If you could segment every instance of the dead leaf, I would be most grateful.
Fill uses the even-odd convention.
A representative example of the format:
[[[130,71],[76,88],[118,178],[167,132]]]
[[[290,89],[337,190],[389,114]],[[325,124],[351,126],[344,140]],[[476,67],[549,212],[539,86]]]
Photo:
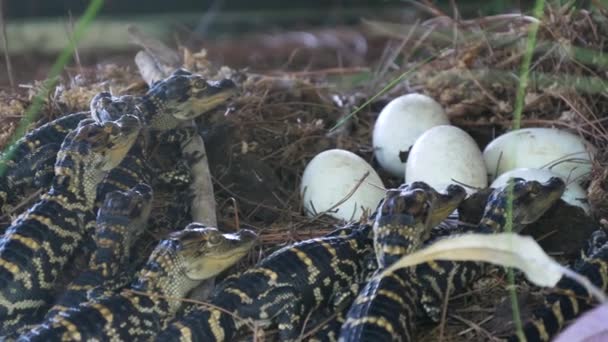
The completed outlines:
[[[488,262],[508,267],[514,267],[524,272],[528,280],[539,286],[554,287],[563,275],[571,277],[582,285],[601,302],[607,301],[602,291],[591,284],[588,279],[561,265],[546,254],[533,238],[511,233],[499,233],[497,234],[467,234],[441,240],[423,249],[402,258],[384,271],[383,275],[392,272],[397,269],[412,266],[425,262],[435,260],[476,261]]]

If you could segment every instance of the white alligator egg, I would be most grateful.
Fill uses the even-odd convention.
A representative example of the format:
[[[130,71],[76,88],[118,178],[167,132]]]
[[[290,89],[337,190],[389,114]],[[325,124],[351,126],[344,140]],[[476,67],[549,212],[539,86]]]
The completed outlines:
[[[330,209],[345,199],[353,190],[365,174],[369,171],[369,175],[351,196],[326,214],[344,220],[358,220],[363,213],[362,208],[372,211],[376,209],[379,202],[385,195],[384,186],[380,178],[373,168],[364,159],[349,151],[338,149],[331,149],[317,155],[309,162],[304,171],[301,184],[300,191],[303,201],[304,208],[308,216],[312,216]]]
[[[405,169],[405,163],[400,160],[400,152],[407,152],[419,136],[431,127],[451,124],[442,106],[433,99],[421,94],[413,93],[395,98],[386,105],[380,113],[375,124],[372,137],[375,156],[380,166],[394,176],[402,177]]]
[[[586,202],[586,192],[580,185],[574,182],[570,182],[569,184],[565,181],[565,177],[559,175],[546,169],[520,168],[508,171],[500,175],[491,185],[491,187],[496,188],[504,186],[510,178],[522,178],[526,180],[536,180],[541,182],[545,182],[552,177],[559,177],[567,184],[566,188],[561,198],[570,205],[578,206],[582,208],[587,212],[589,212],[589,206]]]
[[[591,158],[596,149],[580,137],[567,131],[549,128],[526,128],[505,133],[494,140],[486,147],[483,154],[491,180],[507,171],[518,168],[548,169],[566,179],[578,181],[591,171]]]
[[[460,183],[475,188],[487,188],[487,173],[481,152],[473,138],[460,128],[454,126],[444,125],[431,128],[420,136],[411,149],[406,167],[405,178],[407,184],[416,181],[425,182],[439,191],[444,190],[449,184]],[[468,193],[474,193],[474,189],[465,187]]]

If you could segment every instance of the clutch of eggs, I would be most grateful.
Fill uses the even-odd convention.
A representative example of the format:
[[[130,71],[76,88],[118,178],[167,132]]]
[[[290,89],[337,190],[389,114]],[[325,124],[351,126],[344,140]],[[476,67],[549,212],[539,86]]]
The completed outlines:
[[[309,162],[304,171],[301,183],[300,192],[306,214],[311,217],[328,210],[326,214],[336,218],[348,221],[357,220],[362,216],[363,210],[367,210],[369,214],[375,210],[378,204],[385,194],[384,185],[377,173],[364,159],[349,151],[338,149],[333,149],[319,153]],[[357,185],[368,171],[370,173],[357,188]]]

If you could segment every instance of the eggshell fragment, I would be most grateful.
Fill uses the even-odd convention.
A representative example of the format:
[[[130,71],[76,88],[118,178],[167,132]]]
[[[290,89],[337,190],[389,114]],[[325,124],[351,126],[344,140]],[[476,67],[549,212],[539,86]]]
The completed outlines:
[[[507,171],[520,168],[548,169],[568,180],[580,180],[591,171],[591,159],[596,149],[579,136],[563,130],[548,128],[526,128],[505,133],[494,140],[485,148],[483,155],[491,180]]]
[[[430,128],[439,125],[448,125],[450,122],[443,108],[433,98],[417,93],[413,93],[395,98],[386,105],[380,113],[375,124],[372,138],[375,156],[380,166],[394,176],[403,177],[406,162],[401,162],[400,153],[408,151],[420,135]]]
[[[362,158],[351,152],[339,149],[331,149],[323,152],[314,157],[305,168],[301,183],[300,192],[306,214],[311,217],[327,210],[342,202],[327,214],[333,217],[344,220],[358,220],[363,213],[362,208],[371,211],[375,210],[379,202],[385,195],[384,186],[380,178],[373,168]],[[366,172],[370,172],[363,182],[347,200],[343,201],[355,188]]]
[[[565,181],[565,177],[545,169],[518,168],[513,170],[508,171],[499,176],[491,185],[491,187],[495,188],[503,186],[508,182],[509,178],[522,178],[526,180],[536,180],[542,182],[546,181],[552,177],[559,177]],[[574,182],[570,182],[567,186],[561,198],[570,205],[578,206],[582,208],[587,212],[589,212],[589,206],[586,201],[586,192],[580,185]]]
[[[439,191],[443,190],[450,184],[459,183],[470,186],[465,188],[469,194],[475,192],[475,188],[481,189],[487,187],[487,173],[481,152],[473,138],[460,128],[446,125],[430,128],[417,139],[410,152],[405,174],[406,183],[422,180]]]

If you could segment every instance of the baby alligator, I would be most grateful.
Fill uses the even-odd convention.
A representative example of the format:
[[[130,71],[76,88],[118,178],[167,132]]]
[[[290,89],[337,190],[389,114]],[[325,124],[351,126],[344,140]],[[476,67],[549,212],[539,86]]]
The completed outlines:
[[[116,122],[89,123],[68,134],[59,152],[55,166],[55,177],[51,188],[39,201],[12,224],[0,240],[0,336],[12,333],[21,326],[35,322],[51,302],[53,288],[55,281],[73,255],[82,240],[85,228],[83,220],[93,208],[97,185],[110,170],[119,164],[135,141],[141,127],[138,119],[133,116],[125,116]]]
[[[156,341],[231,341],[237,331],[243,324],[241,318],[254,320],[264,326],[274,323],[278,328],[280,341],[291,341],[298,338],[307,315],[317,310],[323,310],[333,305],[340,306],[339,300],[350,292],[357,292],[359,284],[365,281],[374,269],[369,267],[369,256],[373,255],[370,234],[370,227],[366,225],[360,229],[340,230],[326,237],[303,241],[276,251],[262,261],[255,267],[222,282],[211,299],[212,305],[223,309],[198,307],[172,322],[166,331],[159,335]],[[436,206],[450,205],[453,209],[457,206],[449,195],[446,202]],[[386,206],[398,204],[389,201]],[[376,214],[382,216],[383,212]]]
[[[104,295],[122,285],[119,280],[125,271],[130,259],[130,249],[138,238],[145,230],[147,220],[151,210],[152,198],[152,188],[143,182],[126,192],[116,191],[109,193],[98,212],[94,237],[96,248],[91,257],[87,268],[74,280],[70,283],[65,291],[45,316],[46,321],[51,320],[57,313],[73,308],[95,297],[100,297],[102,293],[96,294],[95,292],[100,290]]]
[[[379,269],[377,273],[365,286],[359,294],[350,308],[346,316],[346,322],[342,325],[339,341],[386,341],[400,335],[410,341],[409,334],[412,330],[411,324],[416,304],[416,289],[408,279],[412,277],[411,270],[403,269],[383,277],[378,273],[402,257],[417,249],[423,240],[429,235],[431,230],[430,219],[434,205],[431,194],[421,189],[414,189],[406,187],[388,194],[386,200],[380,205],[379,214],[374,225],[374,249],[376,253]],[[464,191],[460,186],[453,186],[463,192],[454,208],[464,199]],[[449,215],[448,211],[445,216]]]
[[[249,252],[257,240],[256,234],[249,230],[244,229],[235,234],[223,234],[215,228],[207,228],[197,223],[192,223],[183,230],[171,234],[160,242],[130,288],[117,294],[87,303],[57,315],[37,328],[20,337],[18,341],[79,341],[83,340],[126,341],[148,341],[159,333],[165,320],[175,314],[182,302],[176,299],[182,298],[203,280],[213,277],[234,264]]]
[[[485,273],[488,264],[473,262],[434,261],[415,266],[416,277],[420,283],[421,289],[421,295],[420,300],[424,313],[435,322],[440,322],[442,308],[445,296],[449,297],[467,290],[474,281]],[[565,188],[565,184],[561,179],[554,177],[544,182],[528,181],[518,178],[512,179],[512,231],[517,233],[522,230],[525,226],[534,222],[538,219],[559,200]],[[477,227],[464,227],[463,232],[482,233],[488,234],[501,232],[505,230],[508,199],[511,195],[508,187],[494,189],[488,200],[481,221]]]
[[[560,331],[567,321],[575,318],[592,307],[593,298],[585,288],[571,278],[563,277],[558,283],[555,290],[545,298],[545,307],[534,312],[533,318],[523,327],[524,339],[520,339],[517,335],[510,336],[509,341],[526,341],[531,342],[548,341]],[[608,238],[604,230],[597,230],[591,237],[587,254],[575,267],[576,272],[586,277],[596,286],[604,292],[608,292]]]
[[[340,341],[412,341],[413,321],[417,312],[417,302],[427,296],[426,291],[435,291],[442,296],[445,292],[445,287],[429,288],[429,284],[438,286],[449,281],[456,282],[462,286],[467,284],[466,278],[481,273],[470,270],[467,264],[479,270],[479,264],[473,263],[441,262],[430,263],[411,269],[400,269],[384,277],[374,277],[368,284],[355,301],[349,312],[340,334]],[[547,188],[543,188],[536,182],[526,182],[520,180],[515,183],[513,206],[514,218],[518,223],[523,222],[528,223],[536,219],[549,207],[544,204],[536,205],[528,200],[539,194],[538,190],[551,190],[558,193],[557,198],[563,190],[563,181],[559,187],[551,182]],[[500,229],[504,224],[506,202],[509,192],[505,189],[496,189],[490,198],[478,229],[482,231]],[[404,238],[403,246],[413,244]]]
[[[75,113],[54,120],[28,133],[11,148],[11,152],[3,156],[3,162],[7,168],[4,174],[0,175],[0,213],[4,213],[21,200],[27,187],[48,188],[52,179],[52,166],[60,146],[66,134],[74,129],[80,121],[90,117],[98,122],[116,120],[125,113],[132,113],[138,116],[141,122],[152,130],[163,131],[174,129],[182,123],[188,121],[225,103],[236,91],[236,86],[231,80],[207,81],[200,76],[181,69],[164,80],[154,84],[144,96],[138,97],[125,95],[117,98],[104,91],[93,98],[90,112]]]

